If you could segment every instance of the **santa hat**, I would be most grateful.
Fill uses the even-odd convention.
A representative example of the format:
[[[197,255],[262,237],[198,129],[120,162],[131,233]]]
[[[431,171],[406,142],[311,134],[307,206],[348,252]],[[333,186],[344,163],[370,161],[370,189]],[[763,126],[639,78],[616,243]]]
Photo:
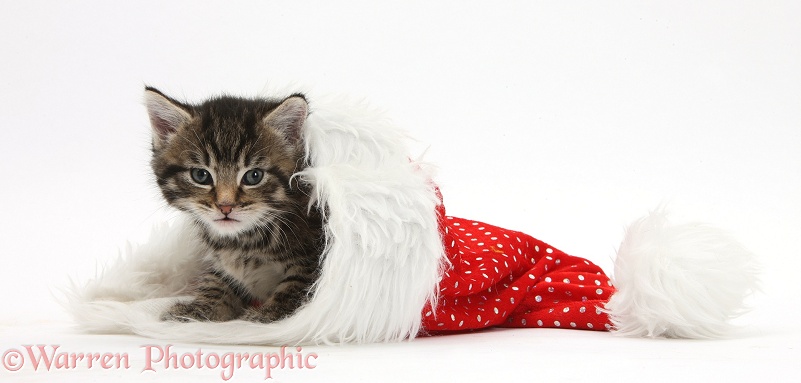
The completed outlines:
[[[479,222],[446,216],[441,197],[424,165],[410,159],[406,136],[378,112],[341,98],[310,98],[311,112],[303,128],[309,167],[296,175],[313,186],[313,202],[324,207],[326,244],[322,257],[322,272],[306,303],[288,318],[268,324],[239,321],[178,323],[158,320],[161,313],[177,301],[187,299],[182,292],[200,269],[193,226],[181,220],[155,228],[147,244],[127,248],[124,254],[93,280],[72,287],[68,306],[80,328],[94,333],[131,333],[175,341],[283,345],[357,343],[398,341],[419,336],[492,327],[549,327],[612,331],[624,335],[702,338],[724,335],[731,319],[743,312],[743,300],[755,287],[753,255],[719,230],[700,225],[669,226],[660,210],[632,225],[617,254],[614,285],[599,267],[582,258],[570,256],[529,235]]]

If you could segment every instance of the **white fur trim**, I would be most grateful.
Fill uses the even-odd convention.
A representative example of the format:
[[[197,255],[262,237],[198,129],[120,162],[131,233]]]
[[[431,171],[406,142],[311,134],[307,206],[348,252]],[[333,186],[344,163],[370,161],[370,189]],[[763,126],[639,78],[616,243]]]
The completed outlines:
[[[410,160],[406,145],[407,138],[380,114],[361,105],[338,98],[310,98],[311,113],[304,126],[304,135],[311,167],[296,175],[313,184],[313,200],[327,207],[325,233],[327,242],[323,256],[322,275],[314,286],[312,299],[292,316],[279,322],[264,324],[235,321],[220,323],[199,322],[181,323],[158,321],[159,314],[181,297],[181,289],[197,270],[197,259],[189,246],[194,240],[188,225],[176,225],[156,233],[146,246],[128,249],[127,254],[100,276],[83,287],[74,289],[69,306],[79,324],[86,330],[96,332],[128,332],[177,341],[274,345],[397,341],[414,337],[420,331],[422,310],[427,303],[435,304],[437,287],[445,257],[438,228],[436,205],[440,202],[423,166]]]
[[[138,246],[127,244],[122,254],[112,263],[103,268],[100,275],[82,285],[74,283],[66,293],[68,300],[66,307],[70,310],[77,323],[87,331],[101,333],[122,333],[131,332],[129,322],[125,316],[133,315],[130,307],[132,303],[167,297],[179,297],[194,275],[199,272],[200,262],[196,254],[200,251],[193,226],[183,219],[178,219],[171,223],[158,224],[153,227],[148,242]]]
[[[724,336],[731,327],[729,320],[745,312],[744,299],[755,290],[757,285],[755,260],[753,254],[719,229],[699,224],[669,225],[664,210],[660,209],[631,224],[619,249],[615,263],[614,284],[618,290],[606,305],[616,334],[626,336],[666,337],[673,338],[714,338]]]

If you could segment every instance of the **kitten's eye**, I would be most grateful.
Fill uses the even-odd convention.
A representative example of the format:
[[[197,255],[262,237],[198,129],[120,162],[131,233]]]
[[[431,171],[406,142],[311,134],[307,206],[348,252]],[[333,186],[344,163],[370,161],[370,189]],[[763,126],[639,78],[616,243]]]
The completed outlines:
[[[263,178],[264,174],[262,170],[258,169],[252,169],[247,172],[243,177],[242,182],[243,184],[252,186],[258,184]]]
[[[203,185],[211,185],[213,181],[209,171],[204,169],[196,168],[192,168],[190,172],[192,179],[197,183]]]

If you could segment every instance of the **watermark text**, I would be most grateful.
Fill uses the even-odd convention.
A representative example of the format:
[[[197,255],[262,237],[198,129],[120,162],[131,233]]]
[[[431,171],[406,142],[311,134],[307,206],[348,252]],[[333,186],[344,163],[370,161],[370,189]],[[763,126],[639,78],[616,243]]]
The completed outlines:
[[[36,372],[46,372],[56,370],[89,369],[109,370],[113,369],[124,370],[137,369],[143,374],[155,373],[167,370],[176,370],[203,369],[217,371],[224,382],[230,380],[239,369],[264,370],[264,379],[272,379],[274,370],[295,369],[313,369],[317,367],[318,354],[311,352],[304,352],[302,347],[281,347],[278,351],[266,352],[223,352],[205,351],[200,348],[193,352],[178,352],[172,344],[162,345],[148,344],[139,347],[141,354],[144,358],[142,367],[133,366],[129,353],[93,352],[73,352],[64,350],[60,345],[38,345],[23,345],[17,348],[9,348],[3,352],[1,362],[4,370],[15,373],[27,365]]]

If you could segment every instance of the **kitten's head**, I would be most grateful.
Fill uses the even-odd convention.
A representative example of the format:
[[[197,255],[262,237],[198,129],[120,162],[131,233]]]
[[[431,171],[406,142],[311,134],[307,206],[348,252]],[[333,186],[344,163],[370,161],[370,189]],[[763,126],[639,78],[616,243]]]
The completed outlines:
[[[263,233],[273,223],[298,210],[302,195],[290,186],[290,178],[303,164],[302,128],[308,112],[308,105],[303,96],[297,95],[281,100],[251,99],[224,97],[215,98],[198,105],[190,105],[176,101],[153,88],[146,87],[145,100],[153,132],[153,150],[152,167],[163,195],[170,205],[189,213],[204,227],[206,234],[220,239],[231,238],[246,232]]]

